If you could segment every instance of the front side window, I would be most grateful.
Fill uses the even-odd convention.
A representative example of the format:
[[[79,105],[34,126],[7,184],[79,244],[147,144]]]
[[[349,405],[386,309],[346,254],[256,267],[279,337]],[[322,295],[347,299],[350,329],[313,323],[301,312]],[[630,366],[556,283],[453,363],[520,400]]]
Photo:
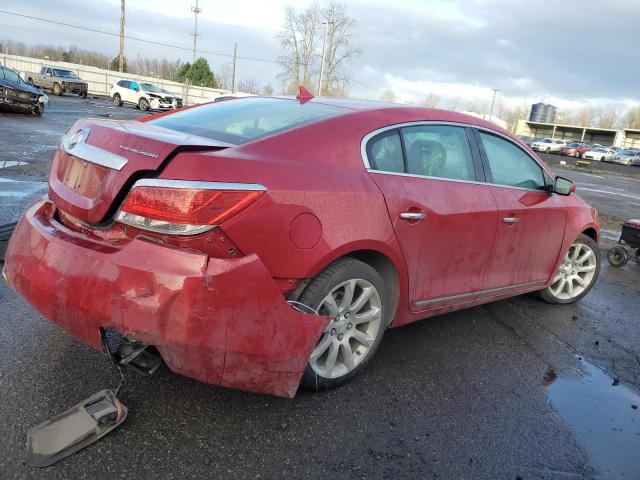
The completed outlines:
[[[137,89],[139,90],[139,87],[137,82],[131,82],[130,80],[129,84],[129,88],[134,90]]]
[[[480,132],[480,138],[486,154],[492,177],[492,183],[502,185],[533,189],[544,189],[545,187],[543,170],[533,159],[517,146],[508,141],[494,135],[483,132]]]
[[[472,181],[476,179],[474,165],[466,130],[462,127],[443,125],[421,125],[402,128],[401,133],[405,149],[407,162],[407,173],[425,176]]]

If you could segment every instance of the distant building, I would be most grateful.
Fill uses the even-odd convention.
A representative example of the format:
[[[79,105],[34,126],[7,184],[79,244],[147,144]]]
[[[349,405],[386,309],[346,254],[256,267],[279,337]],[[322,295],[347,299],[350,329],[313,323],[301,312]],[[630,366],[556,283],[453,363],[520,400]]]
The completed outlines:
[[[529,121],[536,122],[550,123],[554,123],[556,119],[557,108],[551,104],[537,103],[531,106],[531,110],[529,118]]]

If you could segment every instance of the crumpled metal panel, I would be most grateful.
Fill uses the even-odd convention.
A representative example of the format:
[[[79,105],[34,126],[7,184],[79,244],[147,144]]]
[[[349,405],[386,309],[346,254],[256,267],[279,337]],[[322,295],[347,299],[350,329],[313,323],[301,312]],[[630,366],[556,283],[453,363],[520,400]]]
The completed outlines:
[[[21,220],[9,244],[5,267],[7,277],[13,288],[53,323],[95,348],[102,350],[99,328],[115,328],[128,338],[156,346],[172,371],[206,382],[251,391],[290,397],[294,396],[311,351],[330,319],[299,312],[288,305],[267,270],[256,255],[233,259],[211,259],[204,254],[177,249],[141,239],[135,239],[124,245],[113,246],[91,240],[64,227],[53,218],[54,207],[50,202],[40,201],[30,207]]]

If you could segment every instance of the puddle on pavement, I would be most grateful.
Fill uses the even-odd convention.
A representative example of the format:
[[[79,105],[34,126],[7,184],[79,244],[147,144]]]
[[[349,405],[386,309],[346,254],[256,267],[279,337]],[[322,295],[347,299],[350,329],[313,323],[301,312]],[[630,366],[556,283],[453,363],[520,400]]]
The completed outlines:
[[[580,358],[586,376],[577,379],[556,377],[548,372],[543,379],[548,397],[563,419],[574,432],[578,441],[587,453],[594,466],[605,478],[618,479],[640,479],[640,395],[635,391],[621,384],[590,363]]]

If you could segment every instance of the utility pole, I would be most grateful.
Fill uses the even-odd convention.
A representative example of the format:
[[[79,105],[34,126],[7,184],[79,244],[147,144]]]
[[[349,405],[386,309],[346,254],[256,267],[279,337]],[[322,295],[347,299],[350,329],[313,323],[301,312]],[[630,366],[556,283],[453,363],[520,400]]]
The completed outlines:
[[[193,38],[193,61],[195,64],[196,58],[197,36],[199,36],[198,31],[198,15],[203,10],[199,6],[198,0],[196,0],[196,5],[191,7],[191,11],[194,12],[194,29],[192,34]]]
[[[321,59],[320,72],[318,86],[318,96],[322,96],[322,87],[324,70],[325,56],[326,43],[328,31],[329,24],[334,24],[334,22],[325,21],[321,24],[325,25],[325,29],[323,39],[323,43]]]
[[[125,0],[121,0],[121,8],[120,31],[120,40],[119,49],[118,68],[119,72],[124,72],[124,43],[125,21]]]
[[[493,89],[493,96],[490,113],[489,120],[487,121],[491,122],[495,101],[497,94],[500,91],[497,89]]]
[[[236,69],[237,55],[237,43],[234,43],[233,59],[232,74],[232,79],[231,90],[233,94],[235,91]]]

